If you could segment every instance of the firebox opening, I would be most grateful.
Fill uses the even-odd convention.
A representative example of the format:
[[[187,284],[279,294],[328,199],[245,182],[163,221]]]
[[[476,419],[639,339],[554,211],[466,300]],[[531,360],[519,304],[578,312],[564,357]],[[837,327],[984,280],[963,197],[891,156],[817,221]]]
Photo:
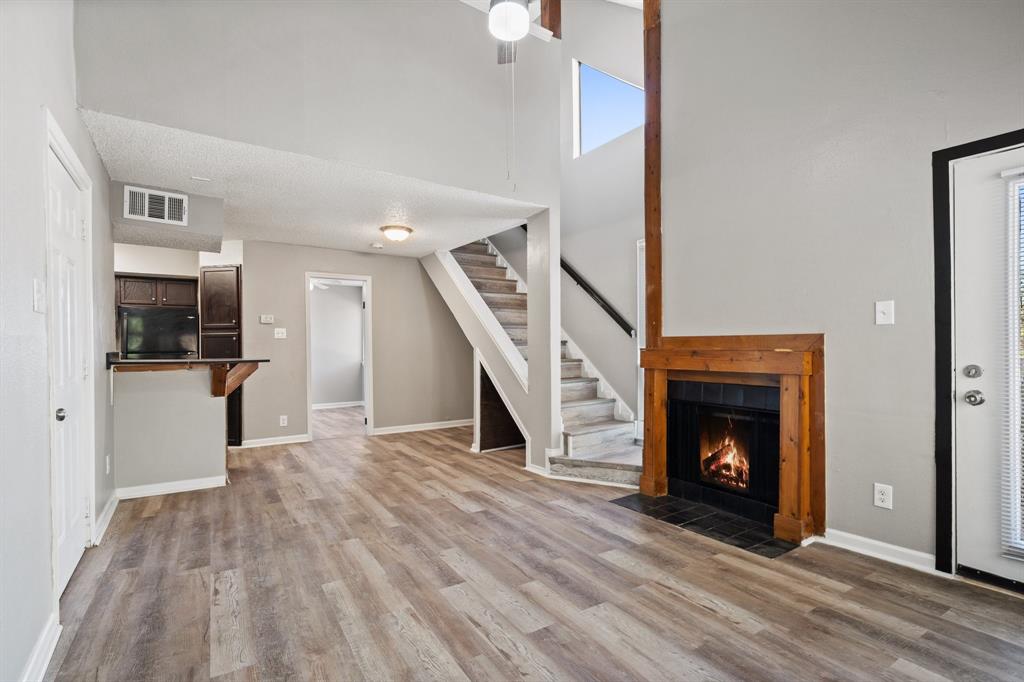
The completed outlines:
[[[701,416],[699,428],[700,456],[700,474],[703,481],[746,492],[750,484],[750,447],[753,423],[751,419],[734,413],[717,412]]]

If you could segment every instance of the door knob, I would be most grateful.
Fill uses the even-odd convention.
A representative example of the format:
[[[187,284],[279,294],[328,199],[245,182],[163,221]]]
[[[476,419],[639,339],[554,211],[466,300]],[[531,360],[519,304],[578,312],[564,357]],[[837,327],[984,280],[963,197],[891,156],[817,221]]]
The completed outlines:
[[[60,422],[65,420],[67,416],[67,411],[63,408],[58,408],[55,413],[56,420]]]
[[[964,367],[963,371],[964,375],[968,378],[977,378],[981,377],[983,373],[983,369],[979,365],[975,364],[971,364]]]
[[[964,395],[964,399],[970,406],[979,406],[985,402],[984,394],[979,390],[969,390]]]

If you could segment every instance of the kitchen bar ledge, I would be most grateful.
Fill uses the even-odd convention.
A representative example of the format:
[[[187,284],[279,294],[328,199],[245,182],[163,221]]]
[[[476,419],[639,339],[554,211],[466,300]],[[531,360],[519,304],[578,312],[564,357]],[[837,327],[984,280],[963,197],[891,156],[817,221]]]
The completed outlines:
[[[107,360],[110,372],[114,425],[114,475],[115,493],[120,500],[224,486],[227,482],[227,441],[226,398],[267,359],[229,358],[186,360],[128,360],[113,354]]]

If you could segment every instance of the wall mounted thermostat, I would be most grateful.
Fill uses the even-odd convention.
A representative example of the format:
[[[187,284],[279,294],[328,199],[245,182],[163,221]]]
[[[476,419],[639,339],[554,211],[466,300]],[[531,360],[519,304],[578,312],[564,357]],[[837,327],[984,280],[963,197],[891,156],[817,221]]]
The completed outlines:
[[[270,314],[261,314],[259,317],[260,324],[274,324],[274,315]]]

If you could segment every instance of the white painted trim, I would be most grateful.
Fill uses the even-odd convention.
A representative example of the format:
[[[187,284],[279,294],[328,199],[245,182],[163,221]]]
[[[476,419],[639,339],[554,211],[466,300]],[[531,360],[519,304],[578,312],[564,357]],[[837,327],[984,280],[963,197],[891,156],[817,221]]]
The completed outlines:
[[[373,367],[373,343],[372,338],[373,330],[372,315],[373,311],[372,276],[319,272],[306,272],[304,279],[304,292],[305,340],[307,426],[309,433],[306,441],[287,441],[291,442],[306,442],[312,439],[312,413],[314,408],[312,398],[311,342],[310,325],[310,286],[313,279],[347,280],[350,286],[356,286],[356,282],[361,283],[365,307],[363,321],[363,399],[365,423],[365,432],[368,436],[374,433]],[[261,445],[276,444],[261,442],[269,439],[258,439]],[[249,442],[258,441],[243,441],[243,447]],[[247,447],[258,447],[258,445],[251,445]]]
[[[83,395],[85,415],[82,427],[79,457],[81,461],[88,508],[88,538],[90,542],[96,536],[96,446],[96,414],[95,381],[97,373],[93,272],[93,253],[92,180],[74,149],[49,109],[43,107],[47,143],[42,160],[44,191],[48,191],[49,185],[47,153],[52,151],[73,180],[84,201],[83,217],[85,237],[84,289],[85,309],[81,310],[85,343],[87,382]],[[53,491],[58,490],[55,477],[57,468],[53,460],[53,419],[48,419],[48,439],[50,470],[51,544],[51,575],[54,617],[59,622],[59,603],[60,595],[57,520],[59,512],[57,498]],[[54,364],[52,349],[51,300],[50,281],[52,244],[50,235],[49,202],[44,202],[44,224],[46,243],[46,317],[49,414],[53,414],[56,408],[53,400],[52,371]]]
[[[276,445],[293,444],[310,442],[312,438],[310,433],[255,439],[243,440],[241,446],[235,446],[230,449],[242,449],[255,448]]]
[[[219,475],[210,477],[128,487],[115,489],[115,494],[118,499],[122,500],[192,491],[226,486],[226,475]]]
[[[524,392],[528,394],[528,363],[516,347],[506,330],[502,327],[489,307],[450,251],[438,250],[434,254],[489,337],[501,354],[521,385]]]
[[[23,682],[36,682],[43,679],[63,628],[58,621],[58,614],[55,610],[49,616],[35,643],[19,678]]]
[[[377,436],[412,432],[445,429],[473,425],[473,419],[462,419],[460,420],[455,420],[436,422],[393,426],[389,427],[382,427],[375,429],[371,435]]]
[[[470,451],[476,453],[480,453],[480,437],[481,433],[480,424],[481,415],[480,410],[481,388],[481,378],[482,366],[480,360],[480,353],[478,347],[473,347],[473,360],[472,364],[473,372],[473,433]]]
[[[312,410],[318,410],[333,409],[350,407],[363,406],[365,401],[358,401],[339,402],[325,403],[320,403],[312,404]]]
[[[523,448],[525,449],[526,445],[525,441],[522,443],[512,445],[475,451],[481,453],[481,454],[497,452],[507,450]]]
[[[826,529],[824,537],[817,537],[814,541],[856,552],[865,555],[932,574],[948,576],[935,570],[935,555],[902,547],[839,530],[831,529]]]
[[[99,545],[103,538],[112,518],[119,500],[117,494],[112,494],[109,499],[103,510],[96,520],[95,529],[92,541],[93,546]]]
[[[643,441],[644,433],[644,427],[643,414],[645,397],[644,392],[644,371],[640,364],[640,354],[645,343],[646,329],[646,262],[645,239],[639,239],[637,243],[636,261],[637,273],[637,288],[636,295],[637,325],[635,334],[637,379],[636,383],[637,409],[634,433],[635,440]]]

